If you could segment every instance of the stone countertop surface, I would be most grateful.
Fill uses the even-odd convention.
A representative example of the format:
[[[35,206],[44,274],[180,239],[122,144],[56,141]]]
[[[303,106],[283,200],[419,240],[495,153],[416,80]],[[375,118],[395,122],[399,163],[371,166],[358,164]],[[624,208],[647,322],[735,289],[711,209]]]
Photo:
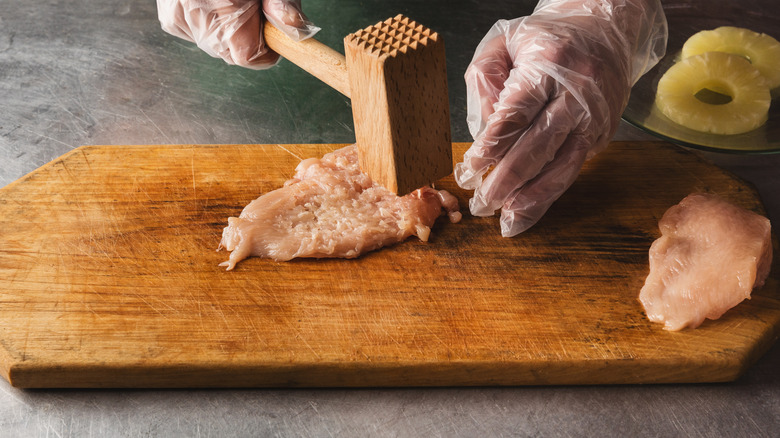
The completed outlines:
[[[0,188],[77,146],[95,144],[308,143],[345,143],[354,141],[350,101],[284,60],[272,70],[259,72],[230,66],[201,52],[194,45],[169,36],[160,29],[154,0],[47,0],[36,2],[9,0],[0,2]],[[482,388],[203,390],[19,390],[0,379],[0,433],[4,437],[57,436],[99,437],[176,436],[574,436],[776,436],[780,428],[780,346],[775,345],[737,381],[719,384]],[[479,41],[497,19],[527,15],[535,1],[313,1],[303,2],[307,14],[323,28],[317,38],[332,47],[340,47],[343,35],[401,12],[443,34],[447,45],[453,141],[469,141],[463,73]],[[780,155],[700,154],[758,187],[772,223],[780,221]],[[654,140],[650,136],[624,123],[615,140]]]

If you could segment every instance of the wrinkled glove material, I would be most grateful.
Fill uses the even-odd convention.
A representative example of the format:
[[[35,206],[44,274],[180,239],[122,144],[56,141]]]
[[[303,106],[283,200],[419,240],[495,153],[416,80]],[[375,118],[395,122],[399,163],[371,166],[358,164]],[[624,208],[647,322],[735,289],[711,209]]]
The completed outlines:
[[[262,27],[266,19],[294,40],[299,41],[310,37],[317,33],[320,29],[309,21],[302,12],[300,0],[264,0],[261,5],[260,0],[157,0],[158,16],[163,30],[175,36],[197,44],[199,48],[213,57],[222,59],[229,64],[256,69],[265,69],[273,66],[278,62],[279,56],[265,45],[262,39]]]
[[[499,20],[481,41],[466,72],[468,116],[467,121],[474,142],[455,169],[456,182],[463,188],[475,191],[469,205],[471,213],[477,216],[491,216],[501,208],[501,234],[507,237],[516,235],[533,226],[574,182],[585,160],[604,149],[616,131],[632,85],[664,56],[668,31],[660,0],[542,0],[531,15],[511,20]]]

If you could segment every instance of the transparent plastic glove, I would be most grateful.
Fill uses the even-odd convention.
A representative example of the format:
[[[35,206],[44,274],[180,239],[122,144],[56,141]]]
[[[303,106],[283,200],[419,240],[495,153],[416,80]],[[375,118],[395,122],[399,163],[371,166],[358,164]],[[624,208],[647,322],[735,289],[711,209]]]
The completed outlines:
[[[666,20],[659,0],[541,0],[531,16],[497,22],[479,45],[465,76],[467,86],[468,124],[475,141],[455,169],[455,179],[461,187],[475,191],[470,203],[471,214],[478,216],[490,216],[501,208],[501,232],[504,237],[514,236],[535,224],[575,180],[585,160],[606,147],[616,130],[633,84],[664,55],[667,36]]]
[[[321,30],[309,21],[302,12],[300,0],[262,0],[262,12],[260,12],[261,2],[257,0],[157,0],[158,16],[164,30],[173,35],[195,43],[204,51],[214,57],[223,59],[229,64],[256,69],[269,68],[277,63],[279,55],[268,48],[263,42],[262,31],[264,20],[268,20],[294,40],[299,41],[312,36]]]

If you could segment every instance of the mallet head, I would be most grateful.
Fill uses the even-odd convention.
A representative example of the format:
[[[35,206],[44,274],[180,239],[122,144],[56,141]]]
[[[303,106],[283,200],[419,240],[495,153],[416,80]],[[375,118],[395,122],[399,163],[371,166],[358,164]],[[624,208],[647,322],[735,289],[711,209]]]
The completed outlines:
[[[353,115],[361,169],[387,188],[399,194],[405,194],[435,181],[452,173],[452,153],[445,53],[443,40],[438,34],[402,15],[389,19],[351,34],[345,37],[345,53],[350,84]]]

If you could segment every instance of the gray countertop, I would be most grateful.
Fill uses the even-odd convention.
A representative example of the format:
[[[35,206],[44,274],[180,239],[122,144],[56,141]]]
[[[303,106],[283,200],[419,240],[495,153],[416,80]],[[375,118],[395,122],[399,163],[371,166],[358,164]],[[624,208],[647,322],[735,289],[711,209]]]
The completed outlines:
[[[272,70],[261,72],[232,67],[161,31],[152,0],[48,0],[40,1],[0,0],[0,187],[11,182],[73,148],[89,144],[272,143],[343,143],[354,141],[349,101],[285,61]],[[775,345],[736,382],[721,384],[490,388],[267,390],[18,390],[0,378],[0,436],[441,436],[777,436],[780,429],[780,345]],[[304,1],[307,13],[324,29],[317,38],[335,48],[345,34],[401,12],[444,34],[447,48],[453,135],[455,141],[470,141],[465,122],[465,87],[461,78],[477,43],[496,19],[527,15],[535,2],[429,1]],[[701,155],[757,186],[773,223],[780,219],[780,155],[746,156],[707,153]],[[618,132],[616,139],[653,139],[626,124]]]

